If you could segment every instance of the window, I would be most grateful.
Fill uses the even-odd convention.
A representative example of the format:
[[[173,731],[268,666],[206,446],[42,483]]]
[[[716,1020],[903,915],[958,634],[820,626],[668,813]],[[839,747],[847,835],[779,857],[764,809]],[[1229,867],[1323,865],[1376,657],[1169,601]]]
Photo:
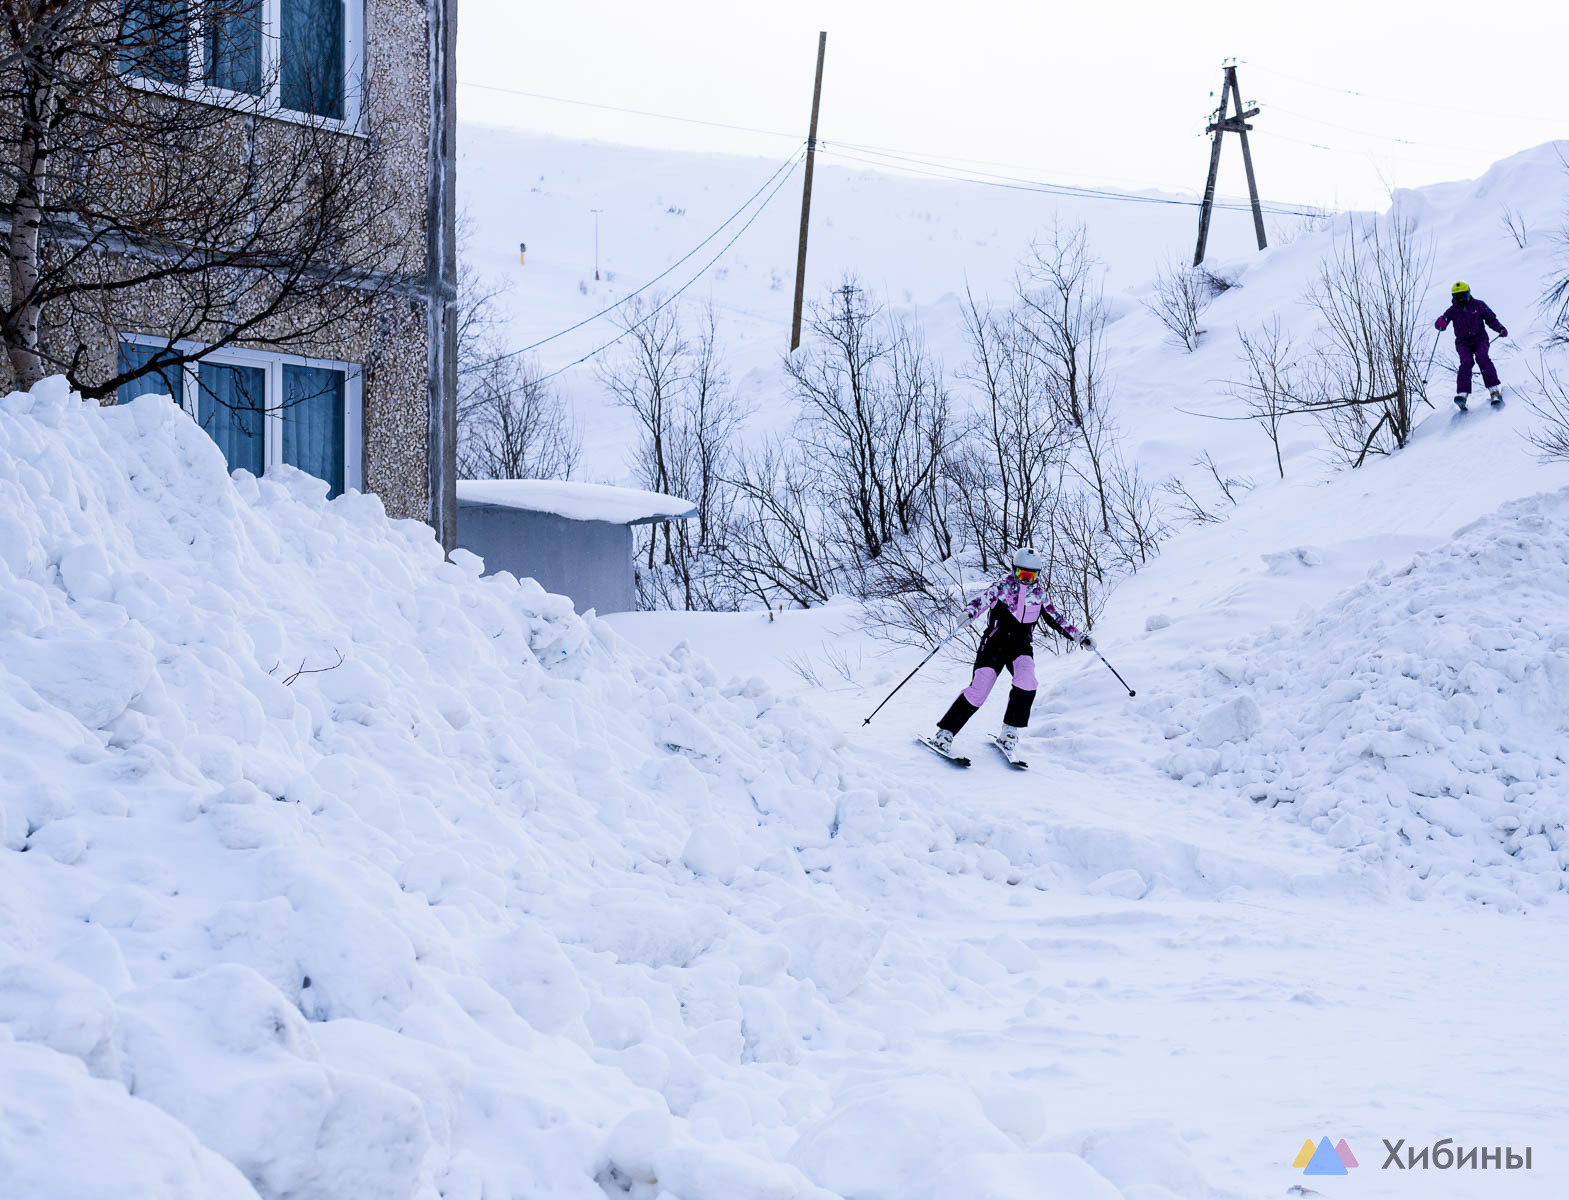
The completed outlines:
[[[352,124],[357,122],[363,51],[363,0],[123,0],[122,60],[126,71],[144,85],[161,85],[198,93],[205,98],[262,97],[279,115],[298,114]]]
[[[202,80],[209,85],[238,93],[260,96],[263,92],[263,42],[262,33],[264,16],[262,0],[204,0],[202,25],[203,45]]]
[[[189,23],[183,0],[127,0],[124,9],[120,44],[125,68],[145,78],[164,83],[182,85],[187,82],[189,57]]]
[[[344,0],[281,0],[282,57],[281,96],[284,108],[343,120],[345,97],[345,41]]]
[[[184,366],[166,367],[121,386],[117,398],[121,403],[149,393],[169,394],[218,444],[231,471],[243,468],[257,475],[285,463],[328,482],[330,497],[362,485],[362,456],[360,440],[361,387],[358,369],[349,364],[226,349]],[[148,364],[167,342],[131,336],[120,340],[119,363],[121,371]],[[178,349],[196,349],[181,342]]]

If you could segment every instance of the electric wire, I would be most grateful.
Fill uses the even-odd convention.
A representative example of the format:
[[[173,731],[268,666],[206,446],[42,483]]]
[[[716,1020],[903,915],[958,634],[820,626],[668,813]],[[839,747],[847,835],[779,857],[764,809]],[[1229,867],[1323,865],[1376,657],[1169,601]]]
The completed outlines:
[[[460,81],[460,86],[503,94],[696,125],[775,137],[790,137],[800,141],[799,135],[702,119],[592,102],[492,85]],[[878,145],[834,139],[831,144],[844,149],[896,160],[907,158],[914,163],[946,171],[957,170],[947,164],[954,162],[1028,170],[1035,169],[1026,165],[947,155],[907,151]],[[990,176],[1009,183],[1031,185],[1030,190],[1092,198],[1149,203],[1173,203],[1197,207],[1201,202],[1150,197],[1086,186],[1015,177],[977,170],[974,175]],[[1217,207],[1238,211],[1247,210],[1247,203],[1218,202]],[[819,137],[818,146],[820,150],[831,143]],[[1293,210],[1281,210],[1280,215],[1301,215]],[[981,180],[964,177],[960,181],[977,182]]]
[[[477,370],[525,354],[573,332],[613,312],[661,281],[694,256],[738,219],[767,188],[800,161],[803,152],[798,151],[781,164],[767,180],[742,203],[738,209],[688,252],[635,290],[602,309],[563,329],[528,345],[503,353],[476,365]]]
[[[544,383],[582,364],[615,345],[653,318],[677,299],[718,261],[752,225],[782,188],[794,176],[794,168],[805,158],[803,153],[797,155],[786,164],[789,168],[746,221],[725,244],[695,275],[656,305],[644,316],[611,339],[575,360],[539,378],[537,382]]]
[[[1202,201],[1168,196],[1152,196],[1081,187],[983,172],[964,174],[940,164],[905,156],[876,153],[873,158],[841,149],[844,143],[819,141],[819,151],[837,158],[876,167],[898,169],[934,178],[1010,190],[1102,200],[1195,208],[1202,207]],[[1312,211],[1264,202],[1260,209],[1273,215],[1296,216],[1323,216],[1323,210]],[[1213,207],[1228,211],[1248,211],[1251,206],[1247,202],[1217,201]]]
[[[495,93],[515,96],[694,125],[801,141],[800,133],[788,133],[710,120],[657,112],[563,97],[488,84],[460,80],[457,86]]]
[[[1456,151],[1467,154],[1487,154],[1492,152],[1482,148],[1404,138],[1390,134],[1378,133],[1341,124],[1304,113],[1297,112],[1273,102],[1265,102],[1269,111],[1273,113],[1283,113],[1294,118],[1333,129],[1381,141],[1391,142],[1409,146]]]
[[[1454,105],[1402,97],[1386,96],[1329,84],[1283,71],[1266,64],[1243,59],[1239,63],[1288,80],[1323,90],[1381,103],[1394,103],[1435,110],[1453,112],[1475,117],[1485,117],[1508,121],[1528,121],[1559,126],[1563,124],[1562,118],[1537,114],[1516,112],[1508,113],[1477,109],[1470,106]]]

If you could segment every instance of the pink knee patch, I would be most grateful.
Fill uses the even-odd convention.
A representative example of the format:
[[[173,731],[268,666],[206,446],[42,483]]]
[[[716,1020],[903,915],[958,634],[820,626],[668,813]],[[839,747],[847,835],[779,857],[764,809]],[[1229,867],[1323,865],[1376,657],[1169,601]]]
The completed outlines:
[[[1013,680],[1013,685],[1023,691],[1037,691],[1037,681],[1033,656],[1021,656],[1013,661],[1011,668]]]
[[[972,706],[979,707],[984,704],[998,677],[997,672],[990,668],[978,668],[975,672],[970,686],[963,691],[962,695]]]

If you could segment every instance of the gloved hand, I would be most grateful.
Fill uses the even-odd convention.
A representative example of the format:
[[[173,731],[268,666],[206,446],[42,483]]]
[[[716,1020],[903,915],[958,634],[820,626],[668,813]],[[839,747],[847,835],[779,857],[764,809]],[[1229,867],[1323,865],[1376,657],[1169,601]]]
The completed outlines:
[[[1503,329],[1499,331],[1498,336],[1501,339],[1506,339],[1509,335],[1507,329]]]
[[[1445,317],[1441,316],[1435,320],[1435,328],[1441,331],[1446,329],[1448,323]]]
[[[1079,640],[1079,645],[1086,650],[1095,650],[1095,644],[1089,634],[1083,634]]]

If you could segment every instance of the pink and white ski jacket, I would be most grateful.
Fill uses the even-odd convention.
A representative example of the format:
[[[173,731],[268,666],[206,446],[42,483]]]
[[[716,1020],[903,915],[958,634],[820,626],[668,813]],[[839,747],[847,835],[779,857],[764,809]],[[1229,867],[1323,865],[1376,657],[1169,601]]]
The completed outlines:
[[[1010,573],[992,584],[986,592],[969,600],[965,608],[972,621],[1001,604],[1012,618],[1028,628],[1041,618],[1060,635],[1075,641],[1081,636],[1076,628],[1064,621],[1049,601],[1039,578],[1028,584],[1023,583]]]

